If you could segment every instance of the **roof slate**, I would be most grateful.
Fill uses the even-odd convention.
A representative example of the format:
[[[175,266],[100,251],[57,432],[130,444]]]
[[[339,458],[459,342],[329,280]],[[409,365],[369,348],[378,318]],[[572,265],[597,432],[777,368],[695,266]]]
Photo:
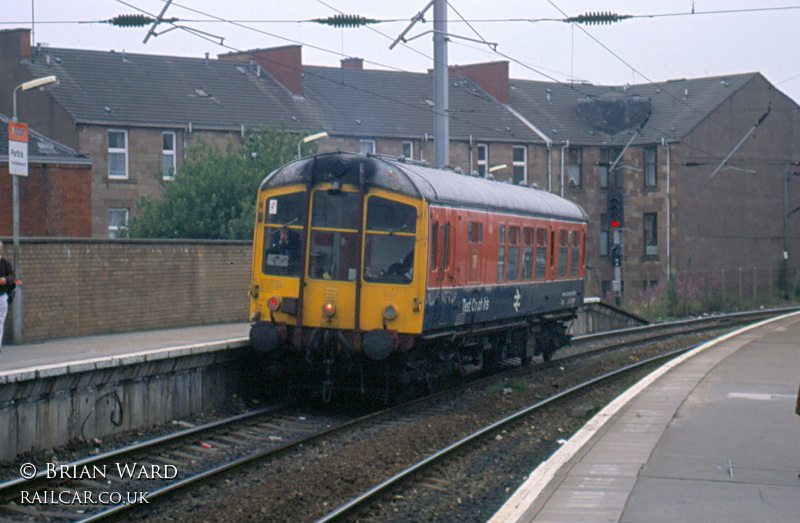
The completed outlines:
[[[331,134],[369,138],[433,138],[433,75],[429,73],[303,66],[303,96],[292,95],[271,76],[260,73],[247,63],[224,60],[56,48],[50,48],[26,65],[33,76],[58,75],[61,84],[50,93],[79,123],[177,128],[239,129],[243,126],[282,126],[293,131],[323,129]],[[451,76],[449,94],[451,139],[516,143],[567,142],[582,145],[623,145],[631,139],[635,125],[611,136],[592,127],[578,116],[578,105],[583,100],[612,96],[651,100],[651,117],[634,143],[649,143],[680,140],[711,112],[760,73],[748,73],[728,76],[678,80],[629,86],[602,86],[510,79],[510,106],[503,105],[466,78]]]
[[[327,119],[323,127],[329,132],[368,137],[424,137],[426,132],[432,139],[434,123],[433,96],[433,74],[378,70],[360,70],[305,66],[304,71],[304,95],[324,109]],[[450,138],[501,141],[527,143],[541,142],[540,138],[495,99],[488,95],[468,78],[451,77],[449,93]]]
[[[49,63],[41,57],[27,66],[34,76],[56,74],[61,84],[51,90],[52,95],[78,122],[111,125],[151,125],[182,128],[190,126],[223,129],[235,129],[242,126],[285,125],[289,129],[297,130],[314,128],[319,118],[314,108],[305,100],[293,96],[269,76],[259,76],[246,64],[232,61],[69,49],[48,48]]]
[[[577,108],[580,100],[617,94],[618,96],[651,100],[651,116],[633,143],[648,143],[659,142],[663,136],[669,141],[678,140],[690,132],[717,107],[759,74],[749,73],[726,76],[676,80],[654,84],[639,84],[631,86],[598,86],[586,84],[571,84],[511,79],[511,105],[541,129],[555,142],[563,142],[567,140],[578,145],[622,145],[630,140],[637,125],[618,133],[611,135],[596,130],[579,118]]]
[[[68,147],[43,135],[34,129],[28,128],[28,159],[29,163],[54,163],[77,164],[90,164],[91,160],[85,156],[78,154],[75,150]],[[9,153],[8,148],[9,144],[8,127],[8,122],[11,120],[7,116],[0,114],[0,158],[7,162]]]

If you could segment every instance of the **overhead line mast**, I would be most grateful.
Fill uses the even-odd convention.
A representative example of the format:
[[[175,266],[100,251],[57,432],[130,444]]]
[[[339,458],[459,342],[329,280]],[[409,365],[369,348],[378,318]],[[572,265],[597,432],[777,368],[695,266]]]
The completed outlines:
[[[405,36],[417,21],[424,21],[424,14],[433,4],[434,20],[434,29],[433,33],[434,51],[434,157],[435,167],[442,168],[449,165],[449,98],[448,83],[447,18],[447,7],[446,0],[431,0],[426,7],[411,19],[411,23],[389,47],[391,50],[400,41],[407,42]]]

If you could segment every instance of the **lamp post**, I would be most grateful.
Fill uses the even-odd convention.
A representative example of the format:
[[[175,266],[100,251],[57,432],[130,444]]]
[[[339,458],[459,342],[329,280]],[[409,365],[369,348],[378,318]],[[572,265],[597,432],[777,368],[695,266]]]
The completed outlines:
[[[328,137],[328,132],[321,132],[316,134],[310,135],[305,137],[298,142],[298,152],[297,157],[298,159],[302,158],[302,152],[301,148],[302,144],[307,143]]]
[[[21,270],[19,261],[20,247],[19,243],[20,231],[19,190],[19,175],[13,174],[12,179],[13,209],[13,242],[14,246],[13,263],[16,278],[21,280]],[[57,77],[53,75],[34,79],[23,83],[14,88],[12,95],[13,101],[13,110],[12,121],[17,123],[17,92],[30,90],[40,87],[50,86],[58,83]],[[18,343],[22,337],[23,315],[23,292],[21,287],[18,292],[18,298],[12,303],[13,319],[13,334],[14,342]]]
[[[503,170],[507,168],[507,164],[499,164],[497,165],[492,166],[488,169],[488,173],[493,174],[496,172]]]

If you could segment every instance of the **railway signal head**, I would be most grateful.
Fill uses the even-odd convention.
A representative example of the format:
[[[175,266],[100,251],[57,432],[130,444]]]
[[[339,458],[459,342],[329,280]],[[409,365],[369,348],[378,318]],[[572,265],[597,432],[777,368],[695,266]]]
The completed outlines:
[[[612,254],[611,258],[613,267],[621,267],[622,263],[622,245],[614,245],[612,248]]]
[[[623,198],[621,193],[609,193],[607,197],[607,211],[611,228],[614,229],[624,227],[624,215]]]

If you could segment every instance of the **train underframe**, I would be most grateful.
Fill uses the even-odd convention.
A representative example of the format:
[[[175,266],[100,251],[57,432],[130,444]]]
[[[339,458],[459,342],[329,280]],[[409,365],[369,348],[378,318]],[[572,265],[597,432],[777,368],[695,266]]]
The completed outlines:
[[[329,403],[335,394],[352,393],[369,396],[391,402],[426,394],[445,387],[454,380],[479,372],[494,372],[501,366],[513,363],[528,365],[537,355],[548,361],[559,348],[569,343],[568,323],[575,314],[567,313],[556,317],[516,323],[512,325],[493,326],[422,336],[394,338],[397,348],[380,361],[367,357],[364,350],[356,350],[354,341],[349,333],[332,329],[306,329],[303,337],[289,331],[277,350],[270,352],[270,383],[281,384],[292,395],[299,399],[315,398]],[[292,338],[303,343],[291,343]]]

